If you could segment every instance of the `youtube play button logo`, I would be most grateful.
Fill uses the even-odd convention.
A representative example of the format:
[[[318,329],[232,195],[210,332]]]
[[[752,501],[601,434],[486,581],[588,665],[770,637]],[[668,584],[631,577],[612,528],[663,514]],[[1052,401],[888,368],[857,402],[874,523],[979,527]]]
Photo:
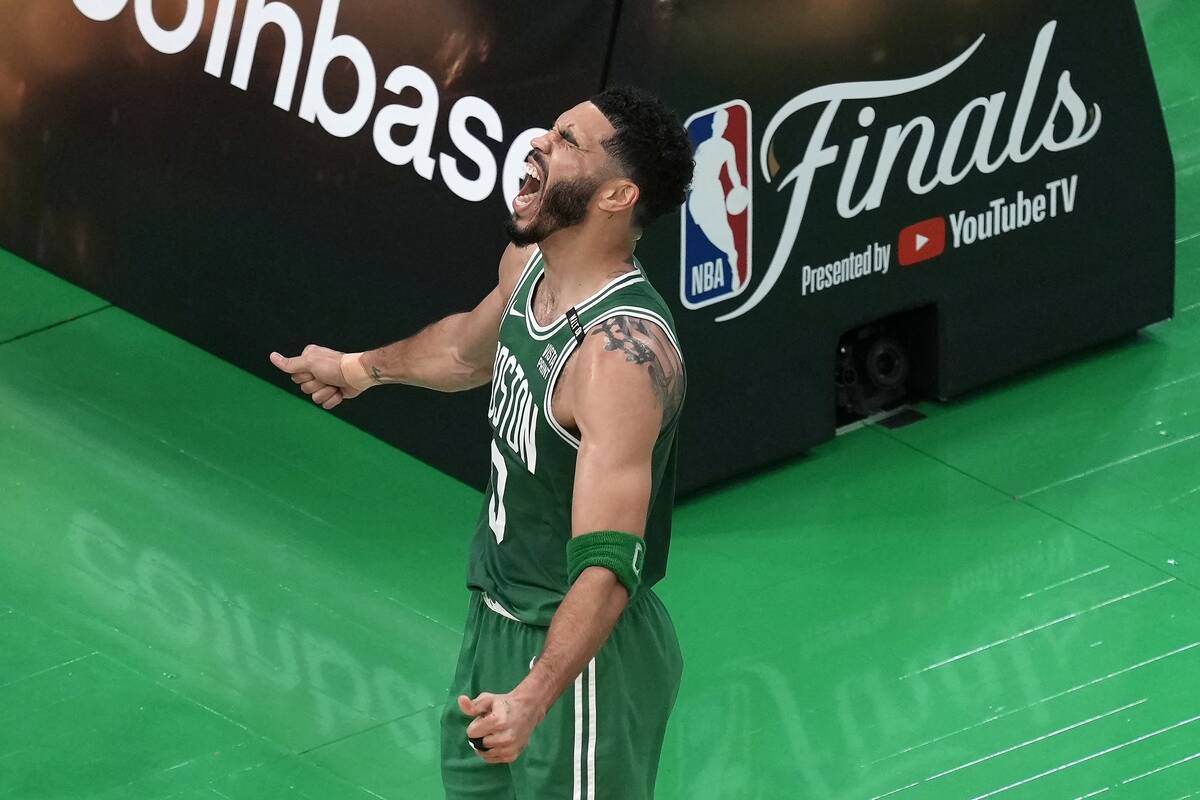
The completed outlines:
[[[935,217],[904,228],[899,234],[898,249],[899,265],[907,267],[939,256],[945,251],[946,233],[945,218]]]

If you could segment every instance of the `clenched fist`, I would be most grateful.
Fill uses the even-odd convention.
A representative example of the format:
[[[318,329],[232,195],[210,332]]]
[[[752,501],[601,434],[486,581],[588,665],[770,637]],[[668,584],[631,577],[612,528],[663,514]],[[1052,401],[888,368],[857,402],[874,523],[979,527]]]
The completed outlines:
[[[510,763],[516,760],[527,746],[534,729],[545,718],[545,713],[516,692],[504,694],[494,694],[485,692],[473,699],[461,694],[458,699],[458,704],[463,714],[474,718],[467,728],[466,733],[476,751],[483,760],[493,764]]]

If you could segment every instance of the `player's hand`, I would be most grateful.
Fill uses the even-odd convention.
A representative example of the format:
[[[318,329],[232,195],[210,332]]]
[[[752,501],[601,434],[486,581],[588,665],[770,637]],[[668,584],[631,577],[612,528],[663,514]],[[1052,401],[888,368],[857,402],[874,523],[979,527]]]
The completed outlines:
[[[304,393],[310,395],[313,401],[327,410],[334,408],[344,400],[358,396],[361,392],[348,386],[341,368],[341,352],[328,348],[310,344],[298,356],[286,357],[274,351],[270,355],[271,363],[281,370],[290,374],[293,382],[299,385]]]
[[[498,695],[484,692],[473,700],[464,695],[458,697],[458,704],[464,714],[475,718],[467,727],[466,735],[474,740],[482,739],[485,750],[476,749],[477,754],[487,762],[497,764],[514,762],[527,746],[533,731],[544,717],[544,713],[530,702],[511,693]]]

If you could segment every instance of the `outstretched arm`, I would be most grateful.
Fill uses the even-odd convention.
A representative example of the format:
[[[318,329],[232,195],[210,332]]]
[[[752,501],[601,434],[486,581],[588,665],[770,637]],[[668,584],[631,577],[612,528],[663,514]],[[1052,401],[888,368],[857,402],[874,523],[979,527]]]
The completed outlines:
[[[684,373],[676,351],[657,326],[632,317],[617,317],[595,328],[578,352],[563,390],[563,424],[569,413],[580,433],[581,445],[577,458],[572,511],[572,536],[579,537],[598,531],[614,530],[643,537],[652,487],[652,452],[661,429],[676,414],[685,391]],[[613,572],[601,566],[586,567],[567,593],[551,623],[544,649],[526,678],[510,693],[503,695],[485,693],[476,698],[459,697],[460,709],[477,718],[468,728],[469,737],[483,737],[483,759],[499,764],[514,761],[528,742],[532,730],[603,645],[629,601],[629,593]]]
[[[425,328],[415,335],[384,347],[343,358],[344,352],[309,344],[300,355],[288,358],[273,352],[270,357],[273,364],[291,375],[294,382],[317,403],[328,409],[372,386],[385,383],[401,383],[449,392],[466,390],[485,384],[490,380],[501,317],[521,272],[531,254],[530,249],[508,245],[501,259],[497,286],[472,311],[451,315]]]

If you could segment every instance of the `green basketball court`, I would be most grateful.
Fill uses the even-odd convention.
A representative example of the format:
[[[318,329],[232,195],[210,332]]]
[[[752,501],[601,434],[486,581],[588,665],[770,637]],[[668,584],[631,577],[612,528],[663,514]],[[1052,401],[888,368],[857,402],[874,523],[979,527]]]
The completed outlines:
[[[948,404],[923,404],[926,420],[897,430],[866,425],[785,465],[681,503],[664,597],[677,623],[686,661],[683,687],[666,743],[657,796],[666,800],[953,798],[1200,798],[1200,5],[1190,0],[1141,0],[1141,9],[1176,159],[1179,208],[1176,317],[1139,334]],[[0,256],[0,798],[416,800],[440,797],[436,726],[466,613],[463,565],[481,495],[325,413],[6,253]]]

